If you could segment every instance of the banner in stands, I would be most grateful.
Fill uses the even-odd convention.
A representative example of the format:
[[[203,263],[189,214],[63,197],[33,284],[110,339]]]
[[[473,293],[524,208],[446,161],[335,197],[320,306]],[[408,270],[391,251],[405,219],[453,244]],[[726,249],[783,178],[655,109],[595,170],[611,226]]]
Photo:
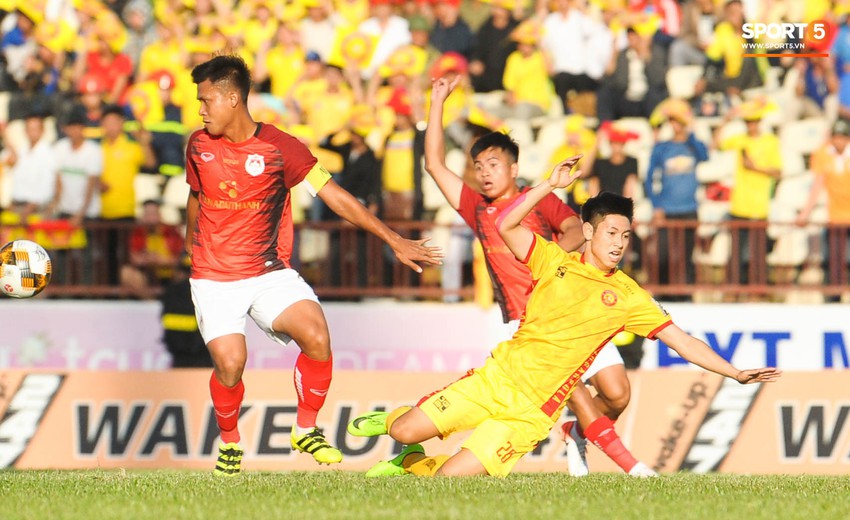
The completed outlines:
[[[161,370],[170,367],[170,357],[163,345],[158,302],[110,302],[35,300],[0,301],[0,368],[42,368],[68,370]],[[506,332],[497,307],[484,310],[473,304],[367,302],[361,303],[325,303],[324,308],[329,324],[336,369],[458,372],[480,365]],[[772,365],[788,370],[844,369],[850,367],[850,322],[845,305],[798,306],[775,304],[692,305],[682,303],[665,305],[678,325],[703,340],[732,363],[743,368]],[[298,351],[295,345],[283,348],[269,339],[248,319],[249,369],[291,369]],[[639,339],[623,349],[623,355],[637,354],[642,369],[690,366],[665,345]]]
[[[850,407],[846,392],[846,375],[839,372],[787,373],[776,384],[742,385],[712,374],[690,371],[638,371],[631,373],[633,401],[616,425],[621,437],[637,457],[662,472],[680,471],[773,474],[847,474],[850,470]],[[200,368],[165,372],[33,372],[9,370],[0,372],[0,468],[164,468],[212,470],[217,452],[218,434],[208,393],[209,372]],[[344,462],[331,468],[317,465],[309,455],[292,452],[288,438],[295,421],[296,401],[289,371],[247,371],[244,378],[246,390],[240,423],[245,470],[342,470],[361,471],[401,450],[389,437],[357,438],[346,434],[346,423],[363,412],[413,403],[426,394],[453,381],[460,374],[338,371],[319,421],[328,439],[344,451]],[[565,449],[555,430],[516,466],[519,472],[566,471]],[[455,453],[466,435],[425,442],[427,453]],[[587,450],[592,471],[620,471],[592,446]]]

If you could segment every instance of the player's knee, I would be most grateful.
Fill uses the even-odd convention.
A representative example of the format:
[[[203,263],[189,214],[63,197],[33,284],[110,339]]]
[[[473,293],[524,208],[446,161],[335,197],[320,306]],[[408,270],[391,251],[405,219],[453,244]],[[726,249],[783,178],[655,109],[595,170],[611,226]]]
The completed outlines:
[[[606,388],[604,393],[600,392],[600,394],[608,406],[609,412],[607,415],[612,419],[616,419],[623,412],[630,402],[630,388],[628,384],[622,385],[613,385],[612,387]]]
[[[215,363],[217,380],[218,379],[221,383],[223,385],[230,388],[236,385],[241,379],[244,365],[234,360],[220,360]]]
[[[409,421],[405,421],[403,417],[393,422],[388,433],[393,439],[403,444],[414,444],[421,441],[420,436],[413,425]]]
[[[313,327],[299,336],[297,342],[303,353],[308,357],[314,360],[321,361],[327,361],[330,357],[331,353],[330,346],[330,338],[327,329],[322,327]]]

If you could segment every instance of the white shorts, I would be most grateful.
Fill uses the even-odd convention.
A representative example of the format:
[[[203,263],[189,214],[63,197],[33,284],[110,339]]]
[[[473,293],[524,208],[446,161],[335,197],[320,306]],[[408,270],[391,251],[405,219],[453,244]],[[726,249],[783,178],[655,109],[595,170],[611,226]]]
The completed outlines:
[[[288,344],[292,338],[283,333],[272,331],[273,321],[288,307],[301,300],[319,301],[313,290],[294,269],[282,269],[248,279],[226,282],[203,279],[190,279],[191,293],[200,332],[206,344],[216,338],[230,334],[245,334],[246,316],[250,315],[256,324],[273,340],[283,345]]]
[[[587,371],[582,376],[582,381],[586,382],[592,377],[602,370],[611,366],[625,364],[620,354],[619,349],[613,342],[608,342],[600,351]],[[510,339],[519,327],[519,320],[512,320],[505,324],[503,329],[504,335],[500,341]]]

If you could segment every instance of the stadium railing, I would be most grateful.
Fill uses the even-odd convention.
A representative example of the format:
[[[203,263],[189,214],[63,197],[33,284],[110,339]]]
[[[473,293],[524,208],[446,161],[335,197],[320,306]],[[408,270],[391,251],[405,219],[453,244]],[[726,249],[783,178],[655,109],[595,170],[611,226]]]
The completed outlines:
[[[803,293],[814,297],[812,301],[837,299],[850,293],[848,270],[848,246],[850,227],[833,225],[800,227],[793,224],[741,221],[726,221],[712,224],[708,230],[697,221],[667,221],[661,226],[641,224],[642,232],[636,233],[622,267],[659,299],[695,298],[699,295],[701,301],[735,301],[753,299],[780,301]],[[435,300],[471,299],[474,294],[470,248],[462,262],[445,262],[459,270],[459,287],[443,287],[441,269],[450,267],[427,267],[421,276],[396,261],[391,250],[377,238],[342,222],[308,222],[296,226],[295,249],[298,253],[292,263],[323,299],[389,298]],[[117,282],[116,274],[129,259],[129,237],[133,224],[95,222],[86,225],[88,244],[84,249],[48,249],[54,261],[54,278],[44,296],[50,298],[129,298],[129,292]],[[468,234],[462,225],[443,226],[428,222],[390,222],[391,227],[407,238],[433,237],[432,244],[446,248],[448,237]],[[659,251],[658,236],[665,229],[668,236],[667,255]],[[693,234],[694,250],[687,251],[687,234]],[[749,233],[748,242],[741,231]]]

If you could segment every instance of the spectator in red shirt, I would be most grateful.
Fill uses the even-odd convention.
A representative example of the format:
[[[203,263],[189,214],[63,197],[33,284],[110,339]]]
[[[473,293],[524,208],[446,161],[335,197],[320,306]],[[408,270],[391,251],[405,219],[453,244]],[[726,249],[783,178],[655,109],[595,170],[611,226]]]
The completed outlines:
[[[143,203],[143,211],[138,223],[130,234],[130,262],[121,268],[120,276],[121,284],[131,295],[141,298],[148,298],[154,296],[156,290],[171,280],[183,249],[183,238],[174,226],[163,224],[160,213],[160,203],[155,200],[148,200]]]

